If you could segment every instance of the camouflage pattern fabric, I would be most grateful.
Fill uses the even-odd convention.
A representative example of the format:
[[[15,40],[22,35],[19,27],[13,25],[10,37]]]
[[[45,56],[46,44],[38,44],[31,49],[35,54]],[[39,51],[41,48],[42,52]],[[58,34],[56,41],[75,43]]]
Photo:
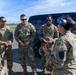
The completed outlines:
[[[19,41],[24,42],[29,42],[31,44],[33,42],[35,35],[36,31],[34,26],[30,23],[28,23],[25,25],[20,24],[16,27],[15,32],[15,38],[17,42],[21,42]]]
[[[13,40],[13,36],[11,30],[10,32],[10,27],[8,26],[1,27],[0,25],[0,52],[4,52],[2,54],[3,56],[2,57],[4,57],[4,54],[3,54],[5,51],[5,55],[7,59],[7,64],[8,68],[10,68],[11,69],[13,65],[13,60],[12,53],[11,48],[12,50],[11,46],[8,46],[8,49],[4,44],[4,42],[14,41]],[[2,61],[2,65],[4,65],[4,59],[2,58],[1,63]],[[7,48],[7,52],[6,49],[6,47]],[[9,50],[9,48],[10,48],[10,49]]]
[[[30,47],[25,47],[19,46],[18,51],[20,63],[21,64],[23,69],[27,69],[26,62],[26,57],[25,57],[27,52],[29,59],[31,67],[33,72],[36,71],[36,66],[34,58],[34,53],[32,49],[32,47],[28,46]]]
[[[6,66],[3,66],[0,71],[0,75],[8,75],[8,70]]]
[[[60,37],[55,43],[54,49],[53,49],[52,53],[50,53],[47,51],[45,55],[46,57],[46,61],[48,61],[49,65],[53,67],[52,75],[76,75],[76,35],[72,34],[69,30],[68,32]]]
[[[42,39],[45,39],[49,41],[49,40],[53,38],[55,40],[59,37],[59,33],[57,27],[56,26],[52,24],[49,26],[47,24],[43,24],[45,25],[41,25],[43,26],[41,27],[39,32],[41,43],[41,47],[43,47],[45,45],[42,41]],[[45,54],[42,49],[41,55],[41,59],[43,68],[46,67],[46,62],[44,54]],[[46,44],[48,48],[49,52],[51,52],[54,44],[53,43],[51,44]]]
[[[33,71],[36,71],[36,66],[34,58],[34,54],[32,49],[32,45],[35,35],[36,31],[34,26],[30,23],[26,22],[28,23],[26,25],[22,25],[20,22],[19,26],[18,24],[15,30],[15,38],[18,43],[18,50],[20,63],[22,65],[23,69],[26,69],[26,63],[25,56],[27,52],[30,62],[31,66]],[[29,42],[29,45],[27,46],[21,46],[19,43],[20,41],[24,43],[27,42]]]
[[[12,48],[9,49],[5,51],[5,56],[6,56],[8,69],[12,69],[13,65],[13,57]]]
[[[0,55],[0,66],[4,65],[4,62],[2,62],[4,58],[5,51],[3,51]]]

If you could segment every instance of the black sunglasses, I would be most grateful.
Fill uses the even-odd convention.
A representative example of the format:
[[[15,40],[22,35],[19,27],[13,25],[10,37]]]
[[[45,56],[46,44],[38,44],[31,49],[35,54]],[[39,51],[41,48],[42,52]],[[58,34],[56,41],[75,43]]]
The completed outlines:
[[[45,20],[50,22],[52,20]]]
[[[6,22],[6,20],[2,20],[1,22]]]
[[[21,19],[23,21],[28,19]]]

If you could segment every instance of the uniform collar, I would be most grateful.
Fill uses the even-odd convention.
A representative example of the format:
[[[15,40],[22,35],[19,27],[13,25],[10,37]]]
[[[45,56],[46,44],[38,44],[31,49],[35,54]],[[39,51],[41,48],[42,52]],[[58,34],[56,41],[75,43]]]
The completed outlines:
[[[25,23],[27,24],[22,24],[21,22],[21,25],[25,26],[23,25],[28,25],[28,22]]]
[[[0,28],[2,28],[6,27],[6,25],[4,26],[0,25]]]
[[[72,32],[69,30],[67,31],[66,32],[66,33],[60,35],[63,36],[67,34]]]
[[[52,22],[49,26],[46,22],[46,26],[50,27],[51,25],[52,27]]]

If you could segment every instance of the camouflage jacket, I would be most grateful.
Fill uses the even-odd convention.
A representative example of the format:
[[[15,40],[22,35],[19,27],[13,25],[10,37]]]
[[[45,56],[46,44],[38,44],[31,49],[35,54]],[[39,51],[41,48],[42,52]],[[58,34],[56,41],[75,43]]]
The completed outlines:
[[[20,42],[20,41],[24,43],[25,42],[27,42],[32,43],[34,39],[36,31],[34,26],[30,23],[26,22],[28,23],[26,25],[22,25],[21,23],[17,25],[16,29],[15,27],[15,31],[14,35],[15,33],[15,38],[18,43]]]
[[[13,36],[9,26],[7,26],[1,27],[0,25],[0,49],[3,50],[5,46],[4,43],[5,42],[13,41]]]
[[[40,40],[44,39],[49,40],[51,38],[55,39],[59,37],[59,33],[57,27],[56,26],[52,24],[49,26],[46,24],[42,25],[42,26],[39,31]]]
[[[45,55],[46,57],[47,62],[53,67],[56,69],[60,68],[64,69],[62,68],[67,69],[76,69],[76,35],[75,35],[69,31],[67,33],[63,35],[58,39],[56,40],[54,48],[52,52],[50,53],[47,51]]]

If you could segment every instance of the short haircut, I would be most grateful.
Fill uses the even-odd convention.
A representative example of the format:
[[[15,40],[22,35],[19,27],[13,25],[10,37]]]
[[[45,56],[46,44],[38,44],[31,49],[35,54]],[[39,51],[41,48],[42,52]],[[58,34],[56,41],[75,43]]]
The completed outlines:
[[[52,17],[51,18],[53,17],[51,15],[47,15],[47,17],[46,18]]]
[[[4,18],[6,17],[2,16],[1,15],[0,20],[3,18]]]
[[[20,17],[22,17],[27,16],[25,14],[21,14]]]

